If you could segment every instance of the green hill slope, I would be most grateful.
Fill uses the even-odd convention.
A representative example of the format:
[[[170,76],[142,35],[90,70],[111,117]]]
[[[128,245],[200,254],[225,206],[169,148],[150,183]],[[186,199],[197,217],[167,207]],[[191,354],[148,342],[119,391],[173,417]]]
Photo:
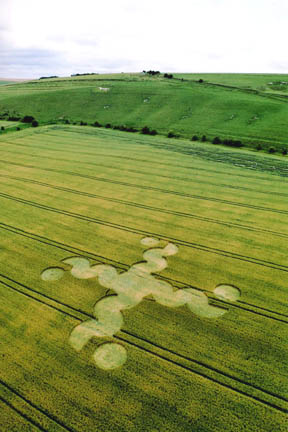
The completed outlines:
[[[234,76],[234,83],[231,76],[214,74],[214,82],[206,82],[207,75],[203,76],[205,80],[202,84],[197,82],[196,75],[180,75],[177,79],[169,80],[162,77],[148,77],[142,74],[115,74],[113,75],[97,75],[58,79],[33,81],[0,87],[0,115],[6,111],[23,115],[33,115],[40,123],[55,122],[67,119],[71,122],[83,122],[94,123],[97,119],[101,124],[124,125],[140,128],[146,125],[158,131],[158,133],[165,134],[171,129],[182,136],[188,138],[195,134],[200,136],[205,135],[211,139],[216,136],[237,139],[252,147],[260,143],[265,147],[274,146],[280,150],[286,146],[288,131],[288,106],[285,95],[257,90],[256,88],[265,81],[272,82],[271,75],[251,76],[249,89],[245,87],[248,81],[247,76]],[[279,79],[279,75],[275,75],[275,82]]]

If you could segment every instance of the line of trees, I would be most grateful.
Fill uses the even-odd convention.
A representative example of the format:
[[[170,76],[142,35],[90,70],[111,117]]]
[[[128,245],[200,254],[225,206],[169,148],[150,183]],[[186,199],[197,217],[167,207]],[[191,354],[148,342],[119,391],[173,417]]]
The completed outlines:
[[[58,78],[60,77],[56,76],[46,76],[48,77],[42,76],[44,77],[40,77],[39,80],[47,79]]]
[[[143,70],[143,73],[146,74],[151,75],[149,76],[160,75],[160,71],[156,71],[152,70],[146,71]]]
[[[98,73],[93,73],[95,72],[91,73],[91,72],[89,73],[81,73],[71,74],[71,77],[83,76],[90,75],[98,75]]]

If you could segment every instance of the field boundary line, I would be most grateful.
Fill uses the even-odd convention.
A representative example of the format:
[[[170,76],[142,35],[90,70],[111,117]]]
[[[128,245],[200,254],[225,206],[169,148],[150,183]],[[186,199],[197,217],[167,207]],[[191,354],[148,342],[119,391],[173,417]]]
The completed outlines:
[[[75,218],[76,219],[88,221],[96,224],[106,226],[139,235],[157,237],[162,240],[175,242],[176,244],[188,247],[205,252],[227,257],[228,258],[235,259],[272,269],[285,272],[288,272],[288,266],[267,261],[235,253],[220,249],[214,248],[200,244],[187,241],[152,232],[146,231],[115,223],[99,219],[60,209],[49,206],[4,193],[0,193],[0,197],[47,211]]]
[[[194,219],[209,223],[213,223],[226,226],[233,228],[243,229],[248,231],[260,233],[265,233],[284,238],[288,238],[288,234],[283,233],[270,230],[267,229],[255,228],[251,226],[223,221],[217,219],[200,216],[194,214],[181,212],[168,209],[164,209],[157,207],[147,205],[131,201],[127,201],[115,198],[108,197],[96,194],[59,186],[30,179],[6,175],[7,174],[0,174],[0,177],[7,178],[26,183],[38,185],[52,189],[58,190],[70,193],[77,195],[98,199],[109,202],[117,203],[146,210],[153,211],[158,213],[169,214],[181,217]]]
[[[220,381],[200,371],[196,370],[177,361],[172,360],[162,355],[126,339],[120,336],[114,336],[113,337],[137,348],[156,357],[168,362],[183,369],[215,383],[241,395],[247,397],[272,408],[284,413],[288,412],[288,409],[279,406],[273,403],[260,398],[260,397],[252,395],[240,389],[238,389],[229,384]],[[281,396],[277,395],[246,382],[219,371],[219,372],[214,371],[222,376],[240,383],[269,396],[285,402],[288,400]],[[23,295],[27,296],[24,292],[0,280],[1,284]],[[27,290],[31,289],[3,275],[0,275],[2,278],[6,278],[14,284],[19,285]],[[79,310],[79,312],[86,317],[94,318],[94,316]],[[202,366],[211,372],[211,367],[203,363]],[[67,316],[67,312],[53,307],[55,309]],[[132,333],[121,330],[120,333],[132,335]],[[184,356],[175,353],[174,355],[181,359]],[[200,362],[187,358],[191,362],[197,364]],[[42,301],[39,302],[44,304],[48,307],[52,307],[52,306]],[[28,296],[35,300],[40,301],[35,297],[28,295]],[[147,341],[145,342],[153,346],[153,342]],[[138,336],[134,335],[132,336],[139,340]],[[161,350],[166,351],[166,348],[161,347]],[[81,319],[74,317],[74,319],[81,320]],[[57,300],[53,301],[57,304]],[[69,304],[65,306],[69,308]]]

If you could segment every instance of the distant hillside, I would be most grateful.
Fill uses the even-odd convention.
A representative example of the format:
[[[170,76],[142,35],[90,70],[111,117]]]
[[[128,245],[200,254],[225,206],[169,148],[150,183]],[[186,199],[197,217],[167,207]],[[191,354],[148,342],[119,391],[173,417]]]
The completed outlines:
[[[1,86],[0,93],[0,114],[7,112],[33,116],[42,124],[61,121],[66,119],[73,123],[85,122],[90,123],[97,121],[104,125],[110,122],[112,126],[119,125],[141,128],[146,125],[161,134],[166,135],[171,130],[183,137],[190,138],[194,135],[200,136],[205,135],[212,140],[216,135],[222,139],[237,139],[252,147],[262,144],[263,148],[273,146],[279,150],[288,145],[288,92],[286,93],[286,80],[288,84],[288,75],[216,74],[175,74],[173,79],[164,78],[163,75],[151,77],[143,74],[111,74],[109,75],[94,75],[40,80]]]
[[[0,79],[0,85],[3,85],[15,83],[17,81],[13,81],[2,79]]]

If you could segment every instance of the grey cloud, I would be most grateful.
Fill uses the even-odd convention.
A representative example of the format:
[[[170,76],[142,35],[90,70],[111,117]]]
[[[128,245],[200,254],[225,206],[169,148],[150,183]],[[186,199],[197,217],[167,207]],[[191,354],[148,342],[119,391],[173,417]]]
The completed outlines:
[[[53,52],[49,50],[43,50],[28,48],[30,49],[10,49],[6,48],[0,50],[1,65],[0,66],[0,76],[3,76],[15,78],[37,77],[38,74],[48,74],[50,70],[54,73],[61,68],[63,62],[61,54]]]
[[[91,50],[91,55],[87,58],[85,62],[83,60],[67,62],[65,52],[55,52],[50,50],[29,48],[24,49],[14,48],[10,49],[6,46],[0,50],[1,65],[0,66],[0,76],[4,77],[19,78],[29,78],[52,75],[67,76],[73,73],[96,72],[117,72],[137,69],[133,61],[126,59],[97,58]],[[79,48],[79,53],[81,52],[81,48]]]

